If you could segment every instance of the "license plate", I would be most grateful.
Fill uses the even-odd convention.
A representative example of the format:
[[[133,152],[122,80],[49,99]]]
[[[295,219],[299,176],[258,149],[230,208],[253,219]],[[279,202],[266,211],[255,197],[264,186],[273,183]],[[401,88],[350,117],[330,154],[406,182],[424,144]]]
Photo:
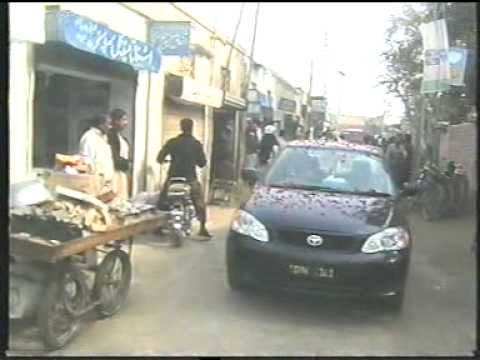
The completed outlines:
[[[288,267],[288,271],[291,275],[308,277],[317,278],[334,278],[335,272],[333,268],[329,267],[320,267],[318,266],[310,267],[302,265],[290,264]]]

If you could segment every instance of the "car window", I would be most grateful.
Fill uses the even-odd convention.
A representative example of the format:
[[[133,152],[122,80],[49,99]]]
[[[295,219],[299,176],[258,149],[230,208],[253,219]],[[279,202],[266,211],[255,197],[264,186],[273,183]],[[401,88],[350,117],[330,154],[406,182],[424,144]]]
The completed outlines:
[[[358,193],[371,192],[394,195],[395,189],[392,181],[380,157],[373,156],[364,153],[351,150],[312,148],[292,147],[284,150],[272,165],[265,177],[266,184],[272,186],[298,188],[309,188],[337,192],[353,192]]]

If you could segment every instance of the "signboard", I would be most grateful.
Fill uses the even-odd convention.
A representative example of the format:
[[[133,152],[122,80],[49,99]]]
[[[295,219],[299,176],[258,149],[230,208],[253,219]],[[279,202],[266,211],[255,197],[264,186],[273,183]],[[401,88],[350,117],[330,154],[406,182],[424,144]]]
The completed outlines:
[[[190,51],[189,47],[190,39],[191,26],[189,22],[175,22],[159,21],[157,22],[152,22],[149,29],[149,39],[151,43],[158,47],[162,55],[181,56],[190,56]]]
[[[465,86],[465,81],[464,83],[466,65],[468,53],[468,50],[464,48],[450,48],[448,53],[448,57],[450,72],[450,80],[449,84],[453,86]]]
[[[193,77],[194,66],[193,63],[193,59],[189,57],[182,57],[178,60],[172,61],[166,66],[166,70],[167,72],[178,76],[187,77]],[[174,58],[172,59],[176,59],[178,58]]]
[[[450,74],[448,54],[448,39],[447,28],[445,19],[443,19],[420,25],[424,49],[424,71],[421,91],[424,93],[429,93],[442,92],[448,90]]]
[[[202,84],[192,79],[185,77],[183,81],[182,99],[188,101],[217,108],[222,107],[223,99],[223,91],[219,89]]]
[[[113,31],[86,18],[77,15],[68,11],[59,11],[47,14],[47,40],[54,41],[62,41],[77,49],[99,55],[111,60],[127,64],[138,70],[146,70],[154,72],[159,72],[161,63],[161,54],[157,48],[148,44],[128,37],[122,34]]]
[[[294,113],[296,110],[296,101],[290,99],[282,98],[281,98],[278,103],[278,109],[287,112]]]
[[[325,98],[317,99],[313,99],[312,97],[311,102],[311,107],[313,112],[326,112],[327,102]]]

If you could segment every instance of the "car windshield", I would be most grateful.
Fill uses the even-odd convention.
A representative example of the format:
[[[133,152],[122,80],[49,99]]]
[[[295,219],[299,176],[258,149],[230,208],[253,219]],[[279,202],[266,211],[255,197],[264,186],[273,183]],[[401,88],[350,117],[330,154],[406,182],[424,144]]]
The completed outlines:
[[[380,157],[352,150],[298,147],[288,147],[283,151],[272,165],[265,178],[266,186],[346,193],[363,194],[371,196],[394,196],[396,191],[395,187]]]

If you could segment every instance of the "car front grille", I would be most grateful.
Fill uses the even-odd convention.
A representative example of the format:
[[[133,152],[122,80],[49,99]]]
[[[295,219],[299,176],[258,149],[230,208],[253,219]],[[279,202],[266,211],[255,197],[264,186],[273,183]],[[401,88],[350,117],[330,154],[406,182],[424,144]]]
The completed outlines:
[[[283,230],[278,232],[278,241],[284,244],[306,248],[322,250],[345,251],[353,251],[359,248],[359,244],[363,240],[352,236],[324,234],[320,232],[302,231]],[[311,235],[320,235],[323,239],[323,243],[317,247],[313,247],[307,243],[307,237]]]

